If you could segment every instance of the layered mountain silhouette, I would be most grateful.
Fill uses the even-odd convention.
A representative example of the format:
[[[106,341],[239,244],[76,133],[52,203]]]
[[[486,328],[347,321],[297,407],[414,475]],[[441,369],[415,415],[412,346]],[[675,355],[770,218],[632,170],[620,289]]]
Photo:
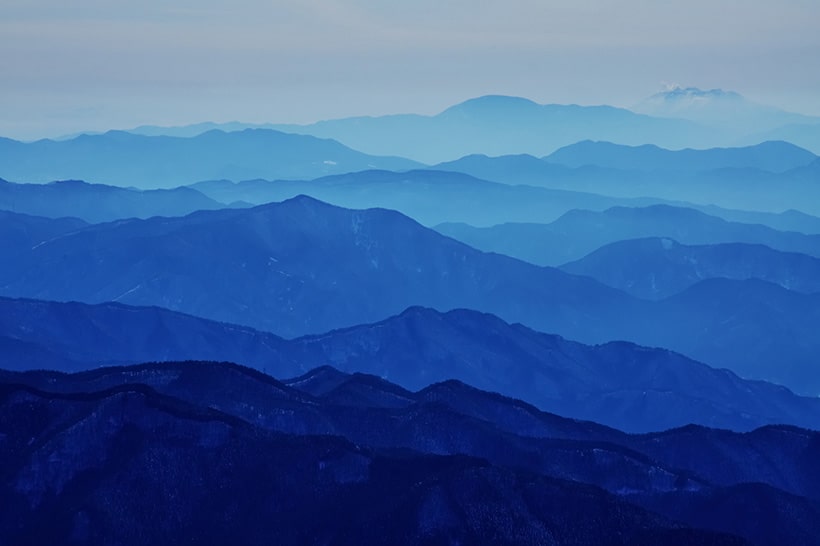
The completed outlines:
[[[586,337],[600,336],[610,314],[634,303],[629,296],[589,279],[531,265],[507,257],[482,253],[424,227],[397,212],[380,209],[357,211],[331,206],[304,196],[286,201],[252,208],[203,211],[181,218],[132,219],[96,225],[27,247],[0,265],[0,295],[90,302],[118,301],[138,305],[156,305],[213,319],[247,325],[289,337],[379,320],[417,304],[442,309],[475,308],[522,320],[545,330],[559,329]],[[546,314],[544,308],[552,308],[557,312]]]
[[[154,216],[182,216],[198,210],[207,210],[221,208],[225,206],[188,187],[182,187],[166,190],[136,190],[70,180],[53,182],[48,184],[19,184],[0,180],[0,209],[40,216],[55,218],[66,217],[77,217],[91,223],[103,222],[126,218],[146,218]]]
[[[232,122],[224,123],[205,122],[180,127],[142,126],[131,129],[129,133],[147,136],[195,137],[212,130],[235,132],[250,129],[277,130],[338,140],[349,146],[372,154],[407,156],[426,163],[449,161],[465,155],[479,153],[494,155],[525,153],[539,156],[584,139],[611,141],[629,145],[652,143],[669,148],[703,148],[719,146],[753,145],[767,140],[784,140],[820,153],[820,118],[793,113],[750,101],[736,93],[719,89],[675,88],[657,94],[637,104],[630,110],[608,106],[541,105],[525,98],[505,96],[486,96],[470,99],[432,116],[410,114],[334,119],[307,125]],[[70,135],[57,140],[68,140],[79,135]]]
[[[506,323],[491,315],[464,310],[443,313],[416,307],[381,322],[290,340],[248,328],[205,320],[157,308],[132,307],[111,303],[93,305],[26,300],[0,299],[0,356],[6,369],[56,369],[66,371],[89,369],[104,365],[173,360],[208,359],[240,362],[280,376],[295,376],[314,366],[330,365],[347,372],[364,372],[389,379],[409,389],[419,390],[434,382],[454,379],[528,401],[543,409],[571,417],[588,419],[631,431],[659,430],[694,423],[743,431],[770,423],[787,423],[815,428],[820,427],[820,401],[797,397],[785,389],[764,383],[745,381],[724,370],[714,370],[669,351],[644,348],[623,342],[592,347]]]
[[[726,243],[743,243],[764,245],[780,251],[801,253],[820,258],[820,235],[778,231],[763,225],[730,222],[693,209],[663,205],[654,205],[647,207],[614,207],[605,211],[571,211],[550,224],[522,223],[510,223],[481,228],[463,224],[443,224],[435,227],[438,231],[481,250],[506,254],[532,263],[544,265],[558,265],[579,259],[605,245],[622,240],[650,237],[668,238],[684,244],[695,245]]]
[[[600,248],[580,260],[563,265],[561,269],[570,273],[588,276],[638,297],[653,299],[661,299],[678,293],[702,280],[712,278],[745,279],[758,279],[768,281],[794,291],[808,293],[820,293],[820,259],[802,254],[777,251],[765,246],[740,243],[728,243],[709,245],[683,245],[670,239],[658,238],[647,238],[615,242]]]
[[[714,206],[695,207],[710,215],[717,216],[729,221],[750,224],[762,224],[780,231],[793,231],[808,234],[820,234],[820,217],[806,214],[797,210],[792,209],[777,213],[769,213],[753,211],[723,209]]]
[[[63,179],[74,179],[119,186],[133,186],[144,189],[180,186],[203,180],[225,178],[235,180],[258,178],[311,179],[326,175],[376,168],[403,170],[418,167],[419,163],[396,157],[376,157],[360,153],[337,142],[308,136],[287,134],[271,130],[249,129],[237,132],[210,131],[191,138],[137,135],[120,131],[112,131],[99,135],[83,135],[64,141],[43,140],[29,143],[0,138],[0,176],[6,179],[33,182],[46,182]]]
[[[4,375],[0,388],[6,465],[0,488],[9,508],[0,520],[5,535],[19,540],[59,540],[73,536],[95,543],[114,537],[127,544],[155,531],[137,519],[165,513],[164,538],[193,532],[186,527],[197,521],[196,532],[254,543],[273,538],[296,544],[308,537],[343,536],[359,543],[413,543],[445,537],[480,543],[489,536],[515,543],[582,544],[601,541],[617,544],[775,544],[785,539],[815,545],[817,474],[812,463],[819,446],[817,433],[788,427],[768,427],[744,435],[692,426],[649,436],[630,436],[595,424],[561,419],[518,402],[452,382],[436,384],[414,393],[368,375],[347,375],[325,367],[284,383],[236,365],[188,362],[105,369],[69,376],[47,372]],[[744,503],[725,501],[743,492]],[[276,505],[273,515],[258,506]],[[768,518],[754,516],[765,509]]]
[[[814,201],[820,202],[816,156],[811,152],[784,142],[769,142],[741,148],[727,148],[668,150],[652,145],[626,146],[603,142],[584,141],[565,147],[544,158],[522,155],[494,157],[475,155],[436,165],[434,169],[461,172],[484,179],[510,184],[524,184],[563,190],[588,192],[616,197],[640,197],[647,196],[694,204],[701,209],[713,204],[728,209],[741,209],[774,213],[795,209],[818,215],[820,210]]]
[[[753,103],[734,92],[675,87],[628,110],[606,106],[543,105],[518,97],[488,96],[471,99],[432,116],[402,115],[329,120],[305,126],[208,122],[184,127],[147,127],[24,143],[0,137],[0,544],[459,544],[820,546],[820,335],[820,120]]]
[[[645,206],[662,202],[653,198],[620,199],[573,191],[554,190],[489,182],[465,174],[430,170],[413,170],[408,172],[368,171],[325,177],[311,181],[249,180],[236,183],[226,180],[205,181],[192,185],[193,188],[220,202],[243,202],[259,204],[288,199],[300,195],[307,195],[335,205],[351,208],[387,208],[399,211],[426,225],[457,221],[478,225],[491,225],[503,222],[520,221],[544,222],[557,218],[569,210],[579,208],[602,210],[614,206]]]
[[[670,175],[657,176],[651,173],[610,169],[593,166],[573,168],[552,164],[542,158],[526,155],[490,157],[482,155],[470,155],[458,160],[437,165],[432,169],[463,173],[485,180],[513,185],[525,185],[570,191],[587,192],[621,198],[634,198],[646,195],[666,195],[670,199],[688,198],[697,201],[700,194],[687,188],[699,174],[684,174],[682,180],[677,180],[672,184],[667,183]],[[679,203],[672,201],[667,203],[694,209],[731,221],[746,223],[762,224],[783,231],[796,231],[811,234],[820,233],[820,218],[791,208],[777,213],[728,208],[691,202]],[[718,178],[717,185],[723,187],[719,195],[712,188],[714,200],[724,203],[728,207],[737,206],[733,199],[743,188],[728,187],[719,178],[724,171],[707,173],[703,179],[712,180]],[[778,178],[792,177],[807,182],[818,178],[812,177],[820,162],[814,162],[806,166],[781,174]],[[810,208],[803,199],[798,205],[802,208]],[[771,185],[767,191],[770,200],[772,192]],[[747,199],[749,187],[745,188]],[[760,208],[769,208],[770,203]],[[773,186],[779,184],[775,178]]]
[[[425,228],[397,212],[378,209],[359,211],[337,208],[304,196],[287,201],[248,209],[204,211],[180,218],[158,218],[97,224],[31,245],[27,234],[0,268],[0,296],[91,302],[117,301],[135,305],[155,305],[216,320],[245,325],[290,337],[381,320],[416,305],[442,310],[469,308],[495,314],[505,320],[588,343],[624,340],[672,349],[716,367],[729,367],[741,375],[782,383],[799,392],[814,395],[820,386],[812,364],[818,341],[809,331],[819,307],[817,298],[737,280],[736,290],[775,298],[759,308],[747,306],[747,312],[738,316],[734,288],[681,301],[645,302],[591,279],[489,253],[484,253]],[[794,234],[798,242],[813,241],[807,236]],[[761,350],[747,355],[746,351],[753,344]],[[790,361],[787,368],[778,363],[784,357]],[[710,333],[703,330],[705,324],[714,325]]]
[[[690,121],[656,118],[609,106],[542,105],[520,97],[498,96],[482,96],[453,106],[434,116],[426,116],[409,114],[378,117],[361,117],[323,121],[310,125],[281,125],[276,127],[284,131],[335,139],[355,149],[378,155],[401,155],[428,163],[437,163],[476,153],[495,155],[526,153],[539,156],[547,154],[563,146],[585,139],[604,140],[634,145],[654,142],[662,146],[677,148],[696,141],[706,145],[715,141],[715,132]]]

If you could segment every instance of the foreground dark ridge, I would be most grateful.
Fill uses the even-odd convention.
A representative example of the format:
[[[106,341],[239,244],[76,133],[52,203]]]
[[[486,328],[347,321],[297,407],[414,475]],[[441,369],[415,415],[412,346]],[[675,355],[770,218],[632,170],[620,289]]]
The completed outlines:
[[[64,541],[68,536],[95,545],[116,538],[130,544],[168,532],[166,540],[193,532],[255,543],[265,537],[289,544],[324,535],[346,545],[349,538],[375,544],[374,525],[394,543],[418,543],[446,537],[482,544],[490,537],[509,544],[740,544],[744,541],[685,528],[690,527],[744,536],[749,544],[817,543],[819,477],[814,466],[820,444],[817,433],[789,427],[766,427],[745,435],[695,426],[635,437],[592,423],[560,418],[519,402],[448,380],[413,393],[373,376],[343,373],[326,366],[284,383],[237,364],[184,362],[102,369],[70,375],[51,372],[4,373],[0,385],[0,455],[5,464],[0,475],[0,495],[12,509],[0,515],[2,535],[26,541]],[[753,515],[764,509],[771,512],[762,522]],[[162,526],[150,519],[165,511]],[[682,521],[684,527],[651,512]],[[491,508],[496,518],[478,515]],[[743,505],[728,501],[742,495]]]
[[[671,352],[620,342],[589,346],[534,331],[520,325],[510,325],[494,316],[461,309],[446,313],[415,307],[384,321],[291,340],[244,327],[214,322],[157,308],[132,307],[114,303],[91,305],[0,298],[0,360],[7,369],[47,368],[68,371],[147,361],[190,359],[215,359],[237,361],[279,376],[295,376],[316,365],[329,364],[347,372],[360,371],[387,378],[409,389],[421,389],[433,382],[456,378],[481,388],[527,400],[545,410],[572,417],[589,419],[630,431],[653,431],[694,423],[737,430],[749,430],[764,424],[785,423],[820,429],[820,400],[798,397],[783,388],[760,382],[744,381],[726,370],[715,370]]]

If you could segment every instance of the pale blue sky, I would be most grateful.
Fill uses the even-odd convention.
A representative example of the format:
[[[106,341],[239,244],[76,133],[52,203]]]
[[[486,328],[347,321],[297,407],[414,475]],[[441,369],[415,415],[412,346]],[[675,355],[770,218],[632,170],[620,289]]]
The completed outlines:
[[[0,135],[21,138],[51,136],[82,130],[125,128],[144,123],[169,125],[201,121],[302,122],[352,115],[406,112],[435,113],[466,98],[493,93],[525,96],[539,102],[630,105],[661,89],[664,83],[735,90],[754,100],[820,116],[820,0],[618,0],[581,0],[558,2],[543,0],[417,0],[413,2],[361,0],[174,0],[1,0],[0,5]]]

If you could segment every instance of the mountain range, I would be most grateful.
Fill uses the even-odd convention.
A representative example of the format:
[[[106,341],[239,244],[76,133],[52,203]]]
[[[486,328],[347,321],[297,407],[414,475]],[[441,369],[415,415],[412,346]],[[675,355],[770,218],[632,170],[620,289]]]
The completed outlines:
[[[476,225],[493,225],[500,222],[517,221],[545,222],[557,218],[569,210],[579,208],[602,210],[614,206],[647,206],[663,201],[651,198],[621,199],[580,192],[521,186],[490,182],[460,173],[429,170],[413,170],[405,172],[370,171],[331,176],[309,181],[248,180],[235,183],[228,180],[204,181],[190,186],[215,200],[223,202],[245,202],[259,205],[305,195],[339,206],[350,208],[386,208],[399,211],[428,226],[446,222],[461,221]]]
[[[583,141],[562,148],[544,157],[545,162],[574,168],[590,166],[630,171],[648,171],[653,172],[676,171],[688,171],[693,172],[723,169],[754,169],[776,173],[780,173],[808,165],[818,159],[817,155],[787,142],[765,142],[753,146],[730,148],[668,150],[655,145],[627,146],[605,142]]]
[[[674,86],[628,109],[607,106],[545,105],[517,97],[484,95],[435,114],[348,118],[303,125],[213,123],[80,134],[31,142],[0,139],[0,394],[0,546],[55,544],[394,544],[820,546],[820,335],[820,120],[755,103],[734,92]]]
[[[587,419],[630,431],[656,431],[692,423],[745,431],[766,424],[785,423],[815,428],[820,427],[820,401],[798,397],[787,390],[761,382],[745,381],[725,370],[715,370],[671,352],[618,342],[594,347],[506,323],[491,315],[465,310],[442,313],[416,306],[381,322],[289,340],[241,326],[214,322],[157,308],[134,307],[111,303],[93,305],[1,298],[0,357],[6,369],[90,370],[100,366],[156,361],[207,359],[239,362],[278,376],[296,376],[315,366],[330,365],[347,373],[364,372],[393,381],[415,391],[431,383],[453,379],[528,401],[542,409],[570,417]]]
[[[93,184],[72,180],[58,181],[45,184],[21,184],[8,182],[0,179],[0,209],[9,211],[53,218],[76,217],[90,223],[95,223],[127,218],[146,218],[154,216],[182,216],[198,210],[210,210],[226,207],[189,187],[180,187],[172,189],[148,190]]]
[[[460,172],[488,180],[510,184],[524,184],[555,189],[586,192],[623,198],[652,196],[670,201],[690,203],[702,208],[715,205],[723,208],[778,213],[792,209],[819,216],[820,190],[816,181],[820,179],[820,160],[809,151],[784,142],[767,142],[742,148],[714,148],[706,150],[668,150],[651,145],[627,146],[603,142],[586,141],[567,146],[544,158],[522,155],[494,157],[474,155],[437,165],[434,169]]]
[[[575,274],[588,276],[638,297],[650,299],[662,299],[676,294],[705,279],[711,278],[752,279],[764,280],[798,292],[809,293],[820,293],[820,259],[803,254],[777,251],[763,245],[732,243],[705,245],[684,245],[666,238],[647,238],[619,241],[602,247],[579,260],[561,266],[562,270]]]
[[[189,362],[106,369],[70,376],[48,372],[3,375],[0,392],[5,467],[0,482],[3,497],[16,500],[0,519],[3,534],[20,542],[73,540],[100,544],[107,535],[129,544],[161,532],[147,522],[164,513],[163,536],[241,537],[244,543],[301,543],[308,537],[354,537],[358,543],[411,543],[461,539],[471,543],[562,544],[776,544],[785,539],[803,544],[818,544],[815,528],[818,475],[811,462],[817,455],[818,433],[786,427],[770,427],[742,435],[694,426],[646,436],[630,436],[595,424],[558,418],[513,400],[478,391],[456,382],[437,383],[414,393],[373,377],[321,368],[285,383],[235,365]],[[680,445],[701,446],[684,460]],[[193,531],[180,526],[189,521],[201,522]],[[763,509],[770,517],[754,518]],[[744,502],[726,502],[741,495]]]
[[[117,186],[132,186],[143,189],[176,187],[203,180],[225,178],[237,180],[261,177],[291,179],[313,179],[324,175],[376,168],[402,170],[419,167],[417,162],[395,157],[376,157],[360,153],[334,141],[301,135],[293,135],[267,129],[248,129],[236,132],[211,131],[189,138],[161,136],[143,136],[120,131],[111,131],[98,135],[83,135],[64,141],[41,140],[29,143],[0,138],[0,176],[8,180],[31,182],[49,182],[54,180],[75,179]]]
[[[400,114],[375,117],[366,116],[322,121],[307,125],[261,123],[217,123],[207,122],[178,127],[140,126],[127,131],[142,136],[194,137],[213,130],[235,132],[249,129],[274,130],[333,139],[353,148],[370,154],[408,157],[424,163],[440,163],[471,154],[499,155],[524,153],[541,156],[582,140],[600,140],[635,146],[651,143],[668,148],[706,148],[720,146],[746,146],[769,140],[784,140],[820,154],[820,118],[801,115],[754,103],[731,91],[676,88],[652,96],[636,105],[630,110],[608,106],[592,106],[541,104],[519,97],[493,95],[478,97],[454,105],[435,115]],[[78,135],[70,135],[57,140],[71,140]]]
[[[820,258],[820,235],[778,231],[762,225],[731,222],[689,208],[655,205],[647,207],[615,207],[602,211],[572,210],[549,224],[527,223],[509,223],[488,227],[475,227],[464,224],[444,224],[436,226],[436,230],[481,250],[500,253],[540,265],[559,265],[580,259],[604,245],[624,240],[651,237],[660,237],[691,245],[705,245],[723,243],[742,243],[763,245],[785,252],[796,252]]]
[[[286,201],[252,208],[202,211],[178,218],[132,219],[88,226],[59,236],[52,230],[52,238],[34,243],[27,236],[8,260],[0,264],[0,292],[5,296],[92,302],[116,301],[139,305],[156,305],[208,318],[251,326],[289,337],[380,320],[415,305],[439,308],[476,308],[526,322],[549,331],[557,327],[589,338],[602,335],[596,325],[604,324],[611,308],[631,305],[631,297],[591,280],[566,274],[556,269],[538,267],[503,256],[482,253],[424,227],[397,212],[382,209],[356,210],[342,209],[303,196]],[[566,310],[548,315],[543,312],[544,306]],[[15,222],[25,222],[28,216],[11,216]]]
[[[134,305],[155,305],[203,317],[243,325],[291,337],[378,321],[416,305],[443,310],[466,308],[492,313],[506,320],[587,343],[623,340],[673,349],[712,366],[730,368],[742,376],[783,383],[799,393],[814,395],[820,387],[820,379],[814,368],[818,339],[810,333],[820,311],[820,296],[800,294],[763,281],[705,280],[675,297],[657,302],[642,301],[592,279],[490,253],[484,253],[425,228],[399,213],[378,209],[360,211],[337,208],[305,197],[253,208],[203,211],[181,218],[134,219],[93,225],[60,234],[55,226],[51,239],[34,243],[27,233],[9,247],[19,249],[0,265],[0,296],[92,302],[118,301]],[[11,221],[25,224],[29,217],[17,215]],[[788,366],[777,364],[788,358]]]
[[[429,164],[452,160],[473,153],[500,155],[515,153],[547,154],[562,146],[585,139],[603,140],[635,145],[653,141],[662,146],[677,148],[696,140],[706,145],[714,141],[714,132],[693,122],[644,116],[624,109],[607,106],[592,106],[541,104],[519,97],[491,95],[474,98],[452,106],[432,117],[412,114],[377,117],[362,117],[323,121],[309,125],[277,125],[278,130],[335,139],[353,148],[377,155],[403,155]]]

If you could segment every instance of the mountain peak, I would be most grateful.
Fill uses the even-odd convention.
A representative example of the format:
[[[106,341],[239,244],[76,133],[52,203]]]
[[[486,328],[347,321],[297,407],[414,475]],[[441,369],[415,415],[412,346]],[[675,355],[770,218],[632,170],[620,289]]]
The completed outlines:
[[[531,100],[520,97],[500,95],[486,95],[464,101],[448,108],[439,115],[445,117],[453,116],[492,115],[508,115],[512,113],[519,113],[528,112],[541,106]]]
[[[684,87],[676,85],[665,90],[650,97],[650,100],[656,98],[668,101],[693,101],[716,100],[745,100],[741,95],[733,91],[728,91],[718,88],[703,90],[696,87]]]

